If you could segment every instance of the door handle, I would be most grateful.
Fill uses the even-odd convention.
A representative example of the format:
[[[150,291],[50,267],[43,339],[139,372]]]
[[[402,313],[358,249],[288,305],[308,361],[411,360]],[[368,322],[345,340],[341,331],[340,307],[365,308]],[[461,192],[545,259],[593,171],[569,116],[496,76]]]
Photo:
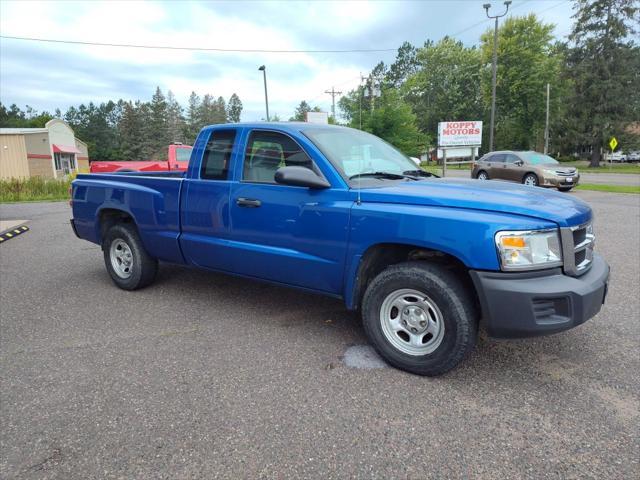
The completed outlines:
[[[261,206],[261,201],[255,199],[251,199],[242,197],[240,197],[236,199],[236,201],[237,205],[241,207],[252,208],[256,208]]]

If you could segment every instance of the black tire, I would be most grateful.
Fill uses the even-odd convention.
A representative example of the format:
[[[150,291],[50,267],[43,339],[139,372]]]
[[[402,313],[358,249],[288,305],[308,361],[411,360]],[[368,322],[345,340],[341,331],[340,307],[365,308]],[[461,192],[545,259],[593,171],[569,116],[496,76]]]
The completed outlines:
[[[481,174],[484,174],[485,176],[484,180],[489,180],[489,177],[488,172],[484,171],[485,170],[481,170],[477,173],[476,178],[476,179],[480,179]]]
[[[528,173],[523,177],[522,182],[523,184],[527,184],[527,180],[530,179],[532,183],[529,185],[535,186],[539,186],[539,180],[537,175],[533,173]]]
[[[431,376],[441,375],[458,365],[475,346],[478,332],[478,314],[474,298],[467,287],[456,274],[441,266],[419,261],[411,261],[388,267],[371,282],[365,293],[362,306],[362,315],[365,332],[376,351],[389,363],[398,368],[418,375]],[[386,298],[403,289],[414,289],[426,294],[441,312],[444,326],[444,333],[437,348],[430,353],[423,355],[408,354],[395,347],[384,334],[383,327],[383,304]]]
[[[573,189],[573,186],[569,187],[558,187],[558,190],[562,192],[568,192]]]
[[[137,231],[134,225],[121,223],[113,226],[105,234],[102,245],[105,264],[106,268],[114,283],[120,288],[126,290],[134,290],[146,287],[154,281],[158,268],[158,261],[150,256],[144,248]],[[123,277],[122,273],[119,274],[112,263],[112,245],[116,250],[118,246],[122,246],[122,241],[129,248],[130,258],[130,265],[127,277]]]

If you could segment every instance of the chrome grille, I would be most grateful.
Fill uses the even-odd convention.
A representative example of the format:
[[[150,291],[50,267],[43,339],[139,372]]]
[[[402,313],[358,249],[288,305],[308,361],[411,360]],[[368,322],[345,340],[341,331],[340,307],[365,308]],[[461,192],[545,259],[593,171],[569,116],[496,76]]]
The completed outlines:
[[[574,176],[576,175],[576,171],[556,171],[555,173],[559,176],[563,176],[567,177]]]
[[[574,276],[580,275],[586,272],[590,266],[593,260],[593,251],[595,244],[595,236],[593,232],[592,223],[590,222],[579,226],[561,228],[561,236],[563,252],[564,266],[564,270],[566,274]]]

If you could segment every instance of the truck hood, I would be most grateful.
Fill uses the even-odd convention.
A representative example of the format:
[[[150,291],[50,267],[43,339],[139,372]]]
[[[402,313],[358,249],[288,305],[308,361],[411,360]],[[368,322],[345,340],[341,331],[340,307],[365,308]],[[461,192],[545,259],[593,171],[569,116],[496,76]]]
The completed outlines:
[[[459,208],[496,212],[526,216],[554,222],[561,226],[573,226],[585,223],[592,217],[591,210],[588,204],[570,194],[517,184],[497,181],[483,181],[467,179],[446,179],[434,178],[417,181],[387,182],[379,188],[369,187],[361,189],[360,193],[362,202],[392,203]]]

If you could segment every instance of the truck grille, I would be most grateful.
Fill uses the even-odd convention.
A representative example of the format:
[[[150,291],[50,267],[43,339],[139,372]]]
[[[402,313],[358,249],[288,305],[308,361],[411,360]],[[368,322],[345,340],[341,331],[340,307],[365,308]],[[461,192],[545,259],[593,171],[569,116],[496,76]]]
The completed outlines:
[[[564,262],[564,270],[566,274],[574,276],[580,275],[586,272],[590,266],[593,260],[593,251],[595,244],[595,237],[593,230],[592,223],[591,222],[578,226],[561,228],[561,234]]]

